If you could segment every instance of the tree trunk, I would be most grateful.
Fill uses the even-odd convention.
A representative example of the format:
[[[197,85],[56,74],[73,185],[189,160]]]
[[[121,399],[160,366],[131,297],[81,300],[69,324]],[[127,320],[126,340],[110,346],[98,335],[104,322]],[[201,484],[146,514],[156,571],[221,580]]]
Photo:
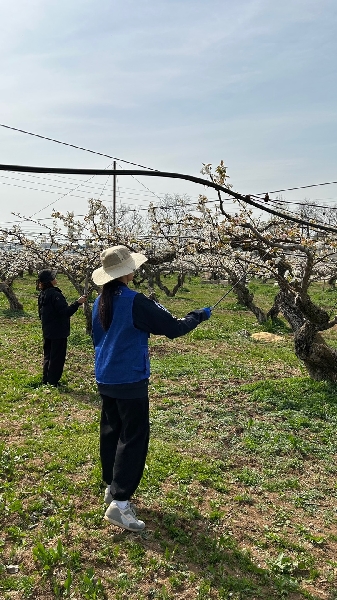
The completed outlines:
[[[317,331],[316,326],[306,320],[304,325],[298,330],[294,334],[295,351],[298,358],[303,361],[312,379],[317,380],[337,382],[337,352],[327,345],[322,335]]]
[[[296,297],[294,293],[289,290],[281,290],[277,296],[274,302],[278,304],[280,310],[287,321],[290,325],[293,332],[295,332],[301,328],[305,321],[305,317],[296,304]]]
[[[148,278],[147,276],[148,284],[148,297],[153,300],[156,301],[157,301],[157,299],[154,287],[154,279],[152,273],[149,273],[148,271]]]
[[[271,321],[276,321],[280,311],[279,302],[278,304],[278,300],[277,296],[274,300],[274,303],[267,313],[267,319],[271,319]]]
[[[319,331],[327,328],[329,320],[328,314],[318,307],[314,305],[308,296],[300,297],[290,290],[283,290],[278,294],[278,299],[281,312],[290,325],[294,333],[294,345],[297,358],[303,362],[311,378],[315,380],[320,380],[337,382],[337,352],[328,346]]]
[[[249,291],[245,284],[243,280],[239,281],[237,277],[232,274],[230,274],[229,280],[232,286],[234,286],[233,291],[236,296],[239,303],[247,308],[254,314],[257,319],[259,324],[261,325],[267,321],[267,316],[265,312],[257,306],[254,302],[254,294]]]
[[[86,333],[89,335],[91,335],[92,331],[92,310],[88,302],[85,302],[83,305],[83,310],[86,322]]]
[[[21,311],[23,310],[23,306],[16,296],[11,286],[4,282],[0,282],[0,292],[3,292],[9,302],[10,310],[15,311]]]
[[[174,297],[179,289],[184,285],[186,274],[183,272],[178,273],[177,283],[175,285],[171,291],[167,286],[163,284],[161,280],[161,276],[159,271],[155,271],[155,279],[156,283],[161,290],[165,292],[166,296],[170,297]]]

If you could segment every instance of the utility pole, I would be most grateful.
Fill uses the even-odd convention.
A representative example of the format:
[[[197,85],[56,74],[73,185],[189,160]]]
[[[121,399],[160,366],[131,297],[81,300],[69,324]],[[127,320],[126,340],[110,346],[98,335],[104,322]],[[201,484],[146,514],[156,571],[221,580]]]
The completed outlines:
[[[114,173],[113,178],[113,226],[115,230],[116,224],[116,176]],[[113,169],[116,170],[116,161],[114,161],[113,164]]]

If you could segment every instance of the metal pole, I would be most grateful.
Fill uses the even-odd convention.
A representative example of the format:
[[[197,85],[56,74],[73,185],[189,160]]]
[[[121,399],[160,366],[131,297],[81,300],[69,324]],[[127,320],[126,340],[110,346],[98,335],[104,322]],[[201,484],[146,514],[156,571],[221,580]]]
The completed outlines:
[[[249,272],[249,268],[248,268],[232,287],[211,307],[212,310],[237,286],[240,282],[241,281],[247,276]],[[266,253],[261,257],[261,259],[262,261],[269,252],[269,248]]]
[[[113,176],[113,226],[115,230],[116,224],[116,178],[117,180],[116,175],[115,173]],[[113,166],[114,172],[116,169],[116,161],[113,162]]]
[[[241,280],[243,280],[248,273],[248,271],[246,271],[242,277],[222,296],[211,308],[213,310],[228,294],[238,285]]]

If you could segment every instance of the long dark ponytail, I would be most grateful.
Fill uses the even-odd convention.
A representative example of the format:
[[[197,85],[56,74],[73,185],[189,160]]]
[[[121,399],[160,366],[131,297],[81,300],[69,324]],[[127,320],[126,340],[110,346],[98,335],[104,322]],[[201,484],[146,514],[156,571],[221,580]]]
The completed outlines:
[[[102,291],[99,299],[98,312],[99,320],[104,331],[108,330],[111,324],[113,316],[113,297],[114,293],[121,282],[115,279],[103,285]]]

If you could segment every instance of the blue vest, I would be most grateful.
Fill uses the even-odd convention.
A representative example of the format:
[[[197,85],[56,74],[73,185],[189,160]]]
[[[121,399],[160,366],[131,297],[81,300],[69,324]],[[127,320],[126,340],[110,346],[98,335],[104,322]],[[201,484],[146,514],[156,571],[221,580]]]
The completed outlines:
[[[126,286],[120,286],[113,296],[113,319],[108,331],[104,331],[99,321],[98,314],[98,306],[99,296],[95,301],[93,308],[93,337],[95,348],[95,375],[97,383],[116,385],[114,384],[133,383],[148,378],[150,374],[150,367],[148,345],[149,334],[134,327],[132,313],[133,301],[137,293]]]

